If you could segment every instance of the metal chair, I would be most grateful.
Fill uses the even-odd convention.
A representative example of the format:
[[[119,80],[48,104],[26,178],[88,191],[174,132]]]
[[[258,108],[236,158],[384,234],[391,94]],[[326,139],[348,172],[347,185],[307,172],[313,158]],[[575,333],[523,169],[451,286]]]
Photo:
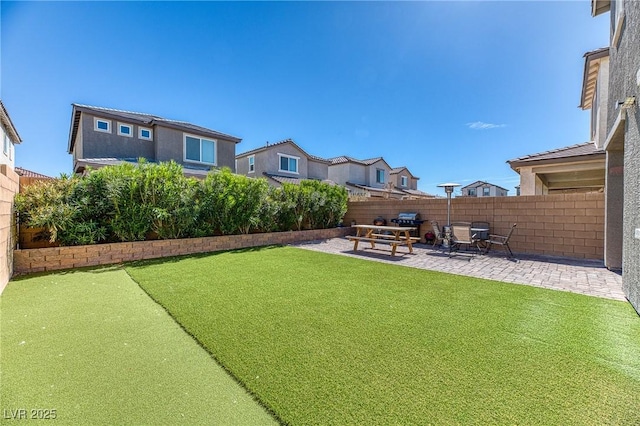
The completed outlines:
[[[494,235],[489,235],[489,239],[487,242],[487,253],[491,249],[492,245],[499,245],[503,247],[508,254],[510,259],[514,259],[513,253],[509,246],[509,241],[518,223],[514,223],[511,228],[509,232],[506,236]]]
[[[432,246],[435,246],[438,242],[438,241],[442,242],[444,238],[444,235],[440,229],[440,228],[437,221],[433,221],[429,222],[431,223],[434,235],[434,241]]]
[[[470,250],[472,246],[477,245],[477,241],[475,239],[475,234],[471,230],[471,223],[455,223],[451,225],[452,232],[449,250],[451,256],[453,251],[459,251],[465,244],[468,248]],[[468,252],[473,256],[475,254],[472,252]]]

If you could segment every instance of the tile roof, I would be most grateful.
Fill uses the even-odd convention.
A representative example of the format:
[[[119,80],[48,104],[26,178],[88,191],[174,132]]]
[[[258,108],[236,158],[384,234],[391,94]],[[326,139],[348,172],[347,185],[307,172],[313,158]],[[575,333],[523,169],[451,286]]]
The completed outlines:
[[[418,196],[433,198],[436,198],[436,195],[431,194],[418,190],[407,189],[403,189],[401,190],[411,195]]]
[[[189,131],[207,136],[222,138],[238,143],[241,141],[241,138],[196,125],[188,122],[163,118],[155,115],[101,107],[73,103],[72,126],[70,131],[69,146],[69,153],[71,153],[74,145],[78,128],[80,116],[80,112],[85,111],[106,115],[149,126],[158,125]]]
[[[319,162],[330,164],[330,160],[325,159],[321,157],[316,156],[309,154],[304,150],[297,144],[292,139],[288,138],[274,143],[267,142],[267,145],[250,150],[240,154],[236,154],[236,158],[240,158],[270,149],[277,146],[285,144],[290,144],[300,151],[309,159]]]
[[[528,155],[511,160],[506,161],[513,167],[514,164],[526,163],[530,162],[548,160],[559,160],[577,157],[588,156],[605,156],[605,151],[601,149],[597,149],[593,142],[585,142],[587,143],[578,144],[534,154]]]
[[[126,163],[137,164],[138,162],[138,158],[123,158],[108,157],[104,158],[84,158],[75,160],[76,165],[81,165],[87,167],[101,167]],[[183,171],[185,175],[200,176],[204,176],[212,170],[210,167],[204,166],[188,165],[182,164]],[[156,161],[148,160],[146,161],[150,163],[157,163]]]
[[[394,188],[390,190],[385,188],[381,188],[373,187],[368,186],[350,182],[346,182],[345,186],[351,186],[359,189],[363,189],[371,192],[382,193],[390,193],[394,194],[401,195],[405,192]]]
[[[53,179],[52,177],[48,176],[19,167],[15,167],[15,171],[19,176],[31,178],[48,179]]]
[[[263,172],[263,175],[281,184],[289,183],[298,185],[304,180],[316,180],[314,179],[307,179],[297,178],[286,176],[284,176]],[[328,180],[322,180],[322,182],[330,184],[335,185],[335,182]]]
[[[383,157],[378,157],[362,160],[356,159],[352,157],[346,156],[341,156],[337,157],[329,158],[331,165],[342,164],[350,162],[363,165],[368,166],[380,161],[386,162]]]
[[[506,191],[508,191],[507,189],[495,184],[490,183],[485,181],[477,181],[462,187],[459,189],[476,188],[477,188],[481,186],[491,186],[502,189]]]

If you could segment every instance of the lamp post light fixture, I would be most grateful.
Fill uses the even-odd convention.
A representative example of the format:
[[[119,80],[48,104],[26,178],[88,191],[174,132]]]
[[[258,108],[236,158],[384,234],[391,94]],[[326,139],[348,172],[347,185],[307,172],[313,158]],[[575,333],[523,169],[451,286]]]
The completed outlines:
[[[456,183],[443,183],[436,186],[444,188],[445,192],[447,195],[447,226],[451,226],[450,216],[451,200],[451,196],[453,192],[455,187],[461,186],[460,184]]]

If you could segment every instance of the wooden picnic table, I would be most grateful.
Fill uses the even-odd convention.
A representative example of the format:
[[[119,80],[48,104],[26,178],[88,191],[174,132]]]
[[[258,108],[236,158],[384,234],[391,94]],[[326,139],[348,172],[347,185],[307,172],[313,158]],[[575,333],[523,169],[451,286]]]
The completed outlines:
[[[391,255],[395,256],[397,246],[401,245],[405,245],[409,248],[409,253],[413,253],[412,243],[421,239],[417,237],[411,237],[410,232],[417,229],[416,227],[382,226],[380,225],[353,225],[357,230],[356,236],[347,236],[346,238],[354,242],[354,251],[357,251],[359,242],[370,242],[371,248],[375,248],[375,244],[389,244],[391,247]]]

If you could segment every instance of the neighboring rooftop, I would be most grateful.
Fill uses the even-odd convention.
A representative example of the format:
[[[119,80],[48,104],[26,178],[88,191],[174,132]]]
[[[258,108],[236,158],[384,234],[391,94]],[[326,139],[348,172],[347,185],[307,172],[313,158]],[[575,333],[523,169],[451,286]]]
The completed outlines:
[[[106,166],[119,165],[125,163],[138,164],[138,158],[120,158],[110,157],[108,158],[84,158],[76,160],[76,164],[77,172],[82,172],[88,168],[98,168]],[[207,175],[211,171],[211,167],[186,164],[182,164],[183,172],[186,176],[203,177]],[[145,160],[150,163],[158,163],[155,161]]]
[[[286,183],[299,185],[303,180],[317,180],[309,178],[304,179],[287,176],[282,176],[280,175],[263,172],[264,176],[277,182],[281,184],[285,184]],[[335,185],[335,182],[328,180],[322,180],[322,182],[330,184]]]
[[[378,157],[362,160],[356,159],[352,157],[346,156],[339,156],[328,159],[331,163],[331,165],[335,165],[340,164],[349,163],[349,162],[368,166],[373,164],[381,160],[386,163],[383,157]]]
[[[578,144],[556,149],[528,155],[507,161],[511,166],[518,165],[525,163],[542,161],[549,162],[559,162],[562,160],[570,158],[572,159],[576,159],[576,157],[584,157],[588,158],[592,157],[605,156],[605,150],[597,149],[593,142],[585,142],[587,143]]]
[[[485,181],[477,181],[475,182],[465,186],[461,187],[461,189],[473,188],[477,188],[483,186],[491,186],[502,189],[503,190],[508,191],[507,189],[495,184],[490,183]]]
[[[285,144],[290,144],[306,155],[308,158],[315,161],[329,164],[330,160],[325,159],[321,157],[315,156],[308,153],[304,150],[291,139],[289,138],[273,143],[267,142],[265,146],[259,147],[243,153],[236,155],[236,158],[240,158],[270,149],[277,146]]]
[[[35,172],[19,167],[15,167],[15,171],[19,176],[24,177],[30,178],[47,179],[53,179],[52,177],[42,174]]]

